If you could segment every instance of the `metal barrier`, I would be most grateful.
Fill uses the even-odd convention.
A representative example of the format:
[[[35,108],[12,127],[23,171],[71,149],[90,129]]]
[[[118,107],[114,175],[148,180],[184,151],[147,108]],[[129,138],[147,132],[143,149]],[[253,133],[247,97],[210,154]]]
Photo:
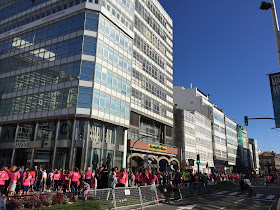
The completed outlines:
[[[122,187],[92,190],[80,192],[64,193],[48,193],[17,196],[10,196],[6,197],[6,205],[9,210],[26,208],[37,209],[44,207],[52,207],[58,205],[72,204],[68,208],[82,209],[86,210],[120,209],[143,208],[144,206],[156,204],[163,201],[165,202],[169,202],[173,200],[181,200],[200,195],[236,189],[238,185],[228,181],[217,182],[217,185],[208,185],[205,183],[184,183],[176,187],[169,185],[150,185],[138,187]]]

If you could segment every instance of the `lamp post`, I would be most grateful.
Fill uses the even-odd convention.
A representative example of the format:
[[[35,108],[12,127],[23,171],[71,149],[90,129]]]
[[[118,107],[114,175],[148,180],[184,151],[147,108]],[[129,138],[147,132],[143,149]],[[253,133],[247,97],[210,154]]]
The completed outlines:
[[[280,50],[279,33],[279,27],[277,15],[276,10],[275,4],[274,0],[270,0],[270,3],[262,1],[260,8],[262,10],[266,10],[271,9],[272,18],[274,30],[275,39],[276,43],[277,53],[279,65],[280,68]]]

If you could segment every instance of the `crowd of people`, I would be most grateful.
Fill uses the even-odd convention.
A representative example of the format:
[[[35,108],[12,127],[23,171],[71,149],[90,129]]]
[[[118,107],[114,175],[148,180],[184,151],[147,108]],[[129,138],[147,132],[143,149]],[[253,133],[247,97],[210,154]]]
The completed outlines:
[[[124,168],[120,170],[116,167],[109,170],[104,163],[100,168],[95,171],[89,167],[84,171],[76,168],[72,171],[60,169],[46,170],[35,166],[34,169],[30,169],[23,167],[12,166],[12,168],[2,167],[0,173],[0,191],[2,195],[7,195],[11,196],[16,195],[27,195],[31,192],[35,192],[35,191],[43,193],[52,191],[57,192],[70,192],[87,191],[90,189],[99,189],[120,187],[154,185],[169,185],[176,186],[187,183],[190,186],[197,186],[191,183],[203,183],[205,187],[208,183],[215,184],[221,181],[233,181],[240,182],[241,178],[246,178],[241,174],[232,174],[218,173],[206,174],[199,173],[193,174],[192,170],[176,171],[173,170],[169,172],[165,171],[163,172],[147,169],[143,169],[139,172],[134,173],[130,171],[129,172]],[[268,183],[269,177],[262,177],[265,181],[265,183]]]

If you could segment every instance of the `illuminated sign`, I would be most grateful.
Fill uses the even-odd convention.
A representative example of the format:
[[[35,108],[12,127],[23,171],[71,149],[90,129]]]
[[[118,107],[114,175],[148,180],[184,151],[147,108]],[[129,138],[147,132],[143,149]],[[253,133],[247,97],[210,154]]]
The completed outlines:
[[[148,149],[151,150],[165,152],[167,152],[167,148],[162,146],[157,145],[149,144]]]

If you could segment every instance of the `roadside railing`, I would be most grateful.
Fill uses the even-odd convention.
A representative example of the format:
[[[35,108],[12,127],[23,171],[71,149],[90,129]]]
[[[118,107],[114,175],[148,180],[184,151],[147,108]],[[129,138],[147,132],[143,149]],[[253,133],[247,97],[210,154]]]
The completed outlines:
[[[234,190],[240,186],[228,181],[217,182],[215,185],[209,185],[205,183],[183,183],[178,186],[166,185],[151,185],[136,187],[123,187],[100,189],[74,193],[74,192],[63,193],[57,192],[46,192],[42,194],[36,194],[17,196],[9,196],[5,197],[6,201],[6,209],[10,210],[21,209],[51,209],[57,206],[64,205],[67,209],[68,205],[70,209],[97,210],[110,209],[123,209],[142,208],[148,205],[158,204],[160,202],[170,202],[176,200],[190,199],[191,197],[224,191],[229,191]]]

